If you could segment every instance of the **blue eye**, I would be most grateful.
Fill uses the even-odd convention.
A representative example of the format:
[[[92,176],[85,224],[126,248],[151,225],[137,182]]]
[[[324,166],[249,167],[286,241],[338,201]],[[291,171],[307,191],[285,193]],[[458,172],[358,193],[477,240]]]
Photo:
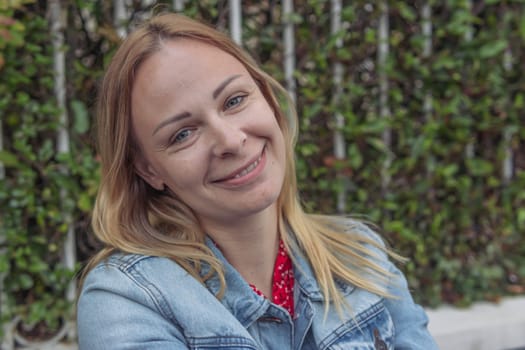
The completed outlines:
[[[239,95],[241,96],[236,96],[226,101],[225,105],[225,109],[229,109],[234,107],[242,102],[245,96]]]
[[[190,129],[185,129],[181,131],[174,136],[171,141],[172,144],[177,143],[179,143],[183,141],[190,136],[193,131]]]

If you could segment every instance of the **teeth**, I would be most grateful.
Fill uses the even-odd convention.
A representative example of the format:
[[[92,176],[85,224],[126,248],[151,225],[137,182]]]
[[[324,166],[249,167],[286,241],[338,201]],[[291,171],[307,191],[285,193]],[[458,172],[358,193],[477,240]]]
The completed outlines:
[[[238,174],[235,177],[235,178],[239,178],[244,176],[246,175],[255,169],[259,163],[261,159],[261,157],[259,157],[255,162],[251,164]]]

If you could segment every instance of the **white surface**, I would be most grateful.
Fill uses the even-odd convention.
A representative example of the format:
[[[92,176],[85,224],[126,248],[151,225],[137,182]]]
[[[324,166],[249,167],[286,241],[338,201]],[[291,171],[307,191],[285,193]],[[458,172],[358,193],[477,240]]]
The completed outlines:
[[[501,350],[525,348],[525,297],[505,298],[499,303],[478,303],[466,309],[459,309],[447,306],[432,310],[426,310],[430,320],[429,329],[435,338],[441,350]]]

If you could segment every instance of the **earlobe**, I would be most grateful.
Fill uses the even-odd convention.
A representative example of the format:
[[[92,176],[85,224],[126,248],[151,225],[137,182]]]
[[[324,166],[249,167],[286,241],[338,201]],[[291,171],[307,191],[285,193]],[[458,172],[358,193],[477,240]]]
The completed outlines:
[[[160,190],[164,190],[164,183],[161,178],[153,167],[145,159],[141,158],[140,160],[135,161],[135,172],[145,181],[151,186],[155,189]]]

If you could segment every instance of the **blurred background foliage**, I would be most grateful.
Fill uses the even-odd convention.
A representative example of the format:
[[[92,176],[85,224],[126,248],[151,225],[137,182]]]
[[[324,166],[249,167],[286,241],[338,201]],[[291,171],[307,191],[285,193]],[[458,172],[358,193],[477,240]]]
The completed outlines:
[[[283,20],[295,23],[297,104],[300,121],[300,136],[297,148],[298,176],[302,198],[309,211],[335,213],[337,192],[347,190],[345,212],[375,222],[395,249],[411,259],[404,268],[417,301],[431,307],[445,302],[463,306],[478,300],[497,300],[503,295],[525,294],[525,75],[525,1],[501,0],[464,1],[388,1],[389,29],[388,38],[389,50],[384,69],[388,82],[388,118],[380,115],[378,51],[380,8],[375,1],[348,1],[342,6],[342,31],[332,35],[330,28],[330,1],[296,1],[294,15],[284,19],[279,1],[243,1],[243,45],[269,73],[283,82]],[[0,1],[0,112],[3,142],[0,158],[5,175],[0,177],[0,272],[4,278],[1,321],[5,322],[18,315],[40,335],[59,326],[60,320],[71,317],[71,306],[63,296],[75,273],[63,265],[63,244],[68,226],[75,226],[79,267],[98,247],[90,232],[89,217],[97,187],[97,158],[92,137],[93,110],[97,85],[105,67],[120,40],[114,23],[112,1],[62,0],[65,18],[66,94],[71,152],[59,154],[55,149],[60,112],[53,90],[53,58],[47,0]],[[228,31],[228,2],[223,0],[186,1],[184,13]],[[343,115],[347,157],[340,159],[333,156],[334,113]],[[171,8],[171,1],[162,6],[131,1],[128,26],[154,12]],[[333,63],[343,63],[342,98],[334,98]],[[431,51],[424,51],[428,40],[423,31],[422,7],[431,6]],[[390,142],[384,140],[385,131],[390,132]]]

